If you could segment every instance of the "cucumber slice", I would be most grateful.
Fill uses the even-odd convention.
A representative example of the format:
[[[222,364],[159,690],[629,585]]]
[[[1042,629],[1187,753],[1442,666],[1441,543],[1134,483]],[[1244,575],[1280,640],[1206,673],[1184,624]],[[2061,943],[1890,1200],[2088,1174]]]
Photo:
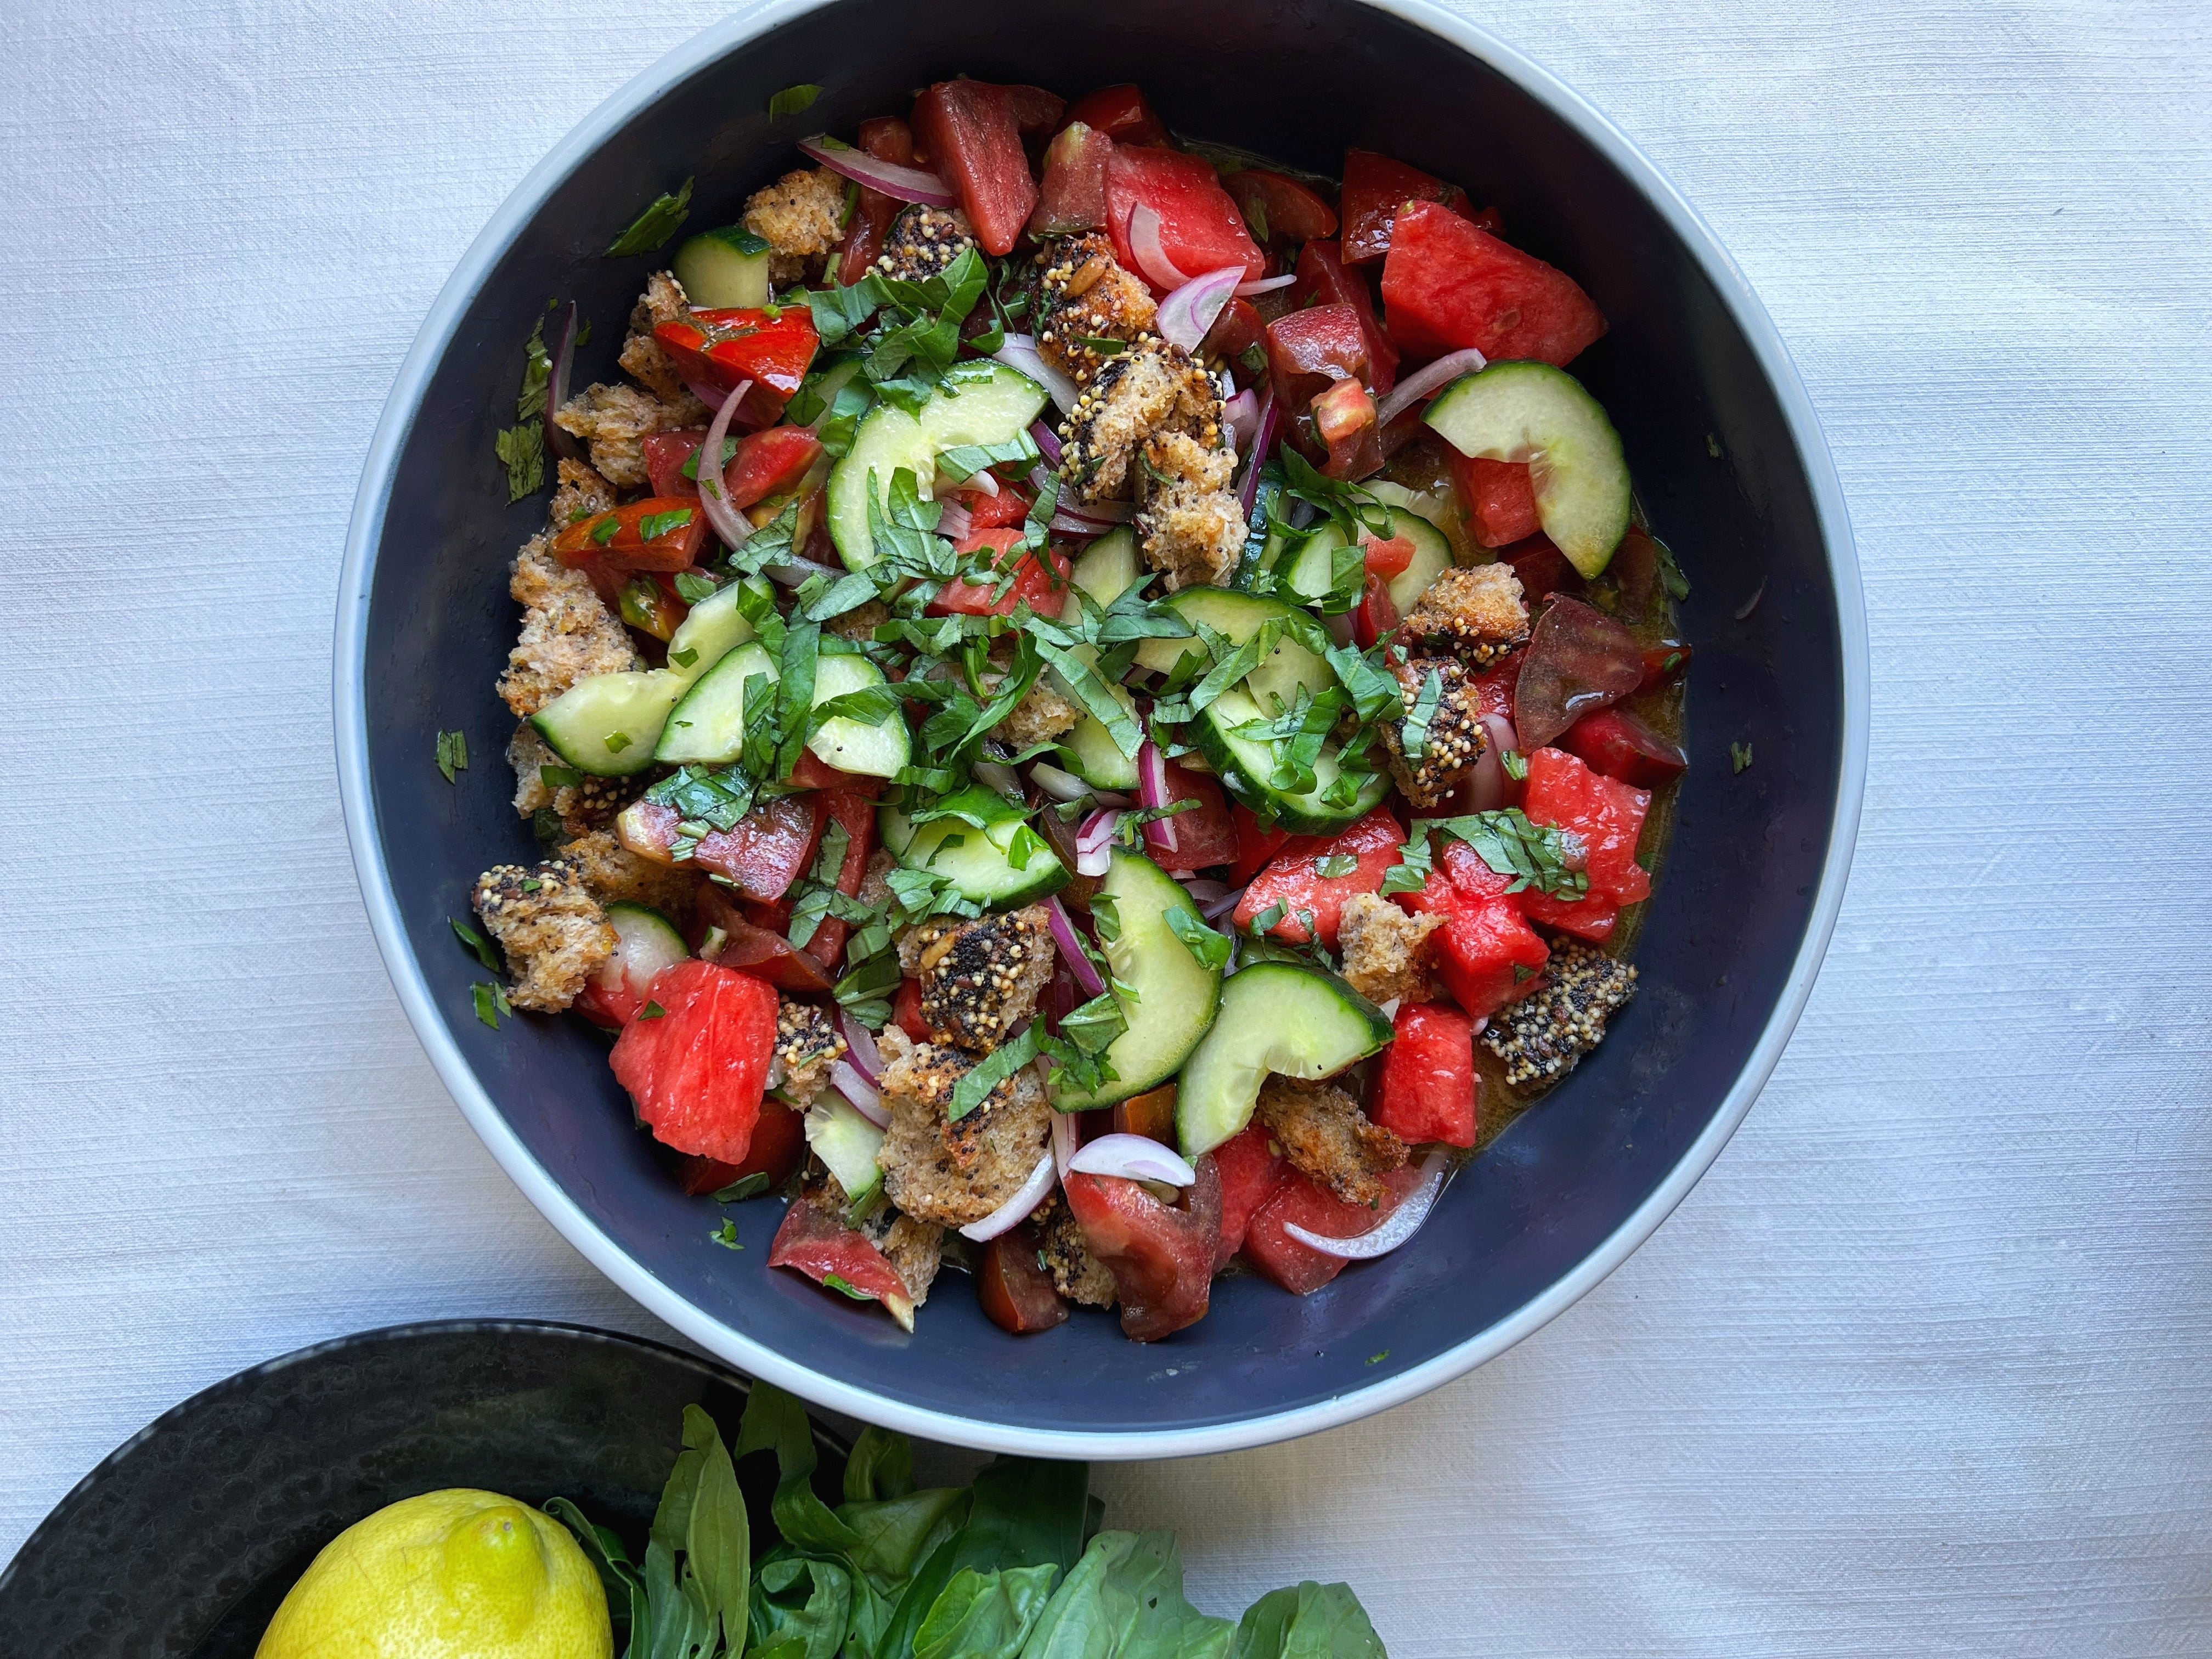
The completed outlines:
[[[1133,531],[1122,525],[1096,538],[1073,564],[1070,580],[1101,607],[1110,606],[1122,592],[1137,582],[1144,573]]]
[[[597,675],[581,681],[531,717],[532,725],[563,762],[579,770],[596,775],[621,776],[641,771],[654,763],[656,748],[671,712],[691,684],[685,676],[665,669]]]
[[[1294,607],[1275,599],[1209,586],[1193,586],[1169,596],[1163,604],[1182,617],[1204,623],[1238,644],[1249,638],[1272,617],[1297,615]],[[1291,707],[1302,685],[1316,696],[1335,683],[1334,672],[1322,658],[1287,634],[1242,684],[1247,691],[1273,714]],[[1171,672],[1184,656],[1195,652],[1204,660],[1202,648],[1194,635],[1188,639],[1148,638],[1140,642],[1134,659],[1140,665],[1162,672]]]
[[[657,761],[672,763],[726,763],[738,758],[744,733],[744,686],[754,675],[765,676],[772,684],[778,678],[777,664],[758,642],[748,642],[726,653],[709,670],[699,677],[670,712],[653,754]]]
[[[1066,769],[1095,788],[1121,792],[1134,791],[1139,785],[1134,758],[1123,754],[1103,724],[1086,713],[1060,742],[1059,757]],[[1128,693],[1117,684],[1108,688],[1134,719],[1134,703]]]
[[[872,726],[843,715],[827,720],[806,744],[810,750],[827,764],[845,772],[889,778],[908,764],[910,756],[910,734],[902,708],[895,708],[881,724]],[[858,654],[823,652],[817,660],[813,704],[817,707],[836,696],[886,684],[883,672],[869,659]]]
[[[993,908],[1012,908],[1053,893],[1067,884],[1071,875],[1041,835],[1028,825],[1020,809],[994,791],[973,784],[939,802],[940,805],[960,808],[986,821],[981,829],[959,817],[935,818],[916,826],[896,807],[881,808],[879,823],[884,845],[904,868],[930,871],[948,878],[963,896]],[[1018,848],[1023,860],[1018,867],[1012,855]]]
[[[1128,1028],[1109,1046],[1106,1058],[1118,1076],[1094,1094],[1055,1094],[1053,1103],[1060,1110],[1071,1111],[1113,1103],[1149,1090],[1177,1072],[1211,1025],[1223,991],[1220,971],[1202,967],[1166,921],[1170,912],[1184,912],[1194,923],[1200,920],[1185,890],[1143,854],[1117,847],[1092,908],[1109,901],[1119,930],[1101,945],[1115,979],[1138,994],[1134,1006],[1123,1003]]]
[[[1380,1048],[1393,1037],[1392,1023],[1372,1004],[1333,975],[1285,962],[1265,962],[1247,968],[1226,980],[1217,1018],[1182,1070],[1176,1100],[1177,1133],[1183,1156],[1194,1158],[1237,1134],[1249,1120],[1264,1080],[1272,1073],[1308,1080],[1328,1077]]]
[[[1198,745],[1225,790],[1264,819],[1272,819],[1294,833],[1319,834],[1343,828],[1373,808],[1388,791],[1390,781],[1386,773],[1371,774],[1348,805],[1340,809],[1326,805],[1323,793],[1342,775],[1336,746],[1332,743],[1315,759],[1315,788],[1297,795],[1275,788],[1269,781],[1274,766],[1271,744],[1237,735],[1236,726],[1264,718],[1260,707],[1244,690],[1231,689],[1211,704],[1192,725]]]
[[[760,307],[770,299],[770,264],[774,250],[765,240],[738,225],[695,234],[679,246],[671,265],[690,304],[696,308]]]
[[[1515,360],[1492,365],[1448,386],[1429,406],[1423,419],[1459,452],[1471,457],[1528,462],[1542,531],[1586,580],[1603,571],[1631,522],[1631,480],[1619,435],[1601,407],[1573,377],[1547,363]]]
[[[730,582],[691,608],[668,642],[669,668],[696,682],[732,650],[755,639],[755,629],[739,607],[750,582]]]
[[[1412,608],[1437,574],[1452,564],[1449,544],[1434,524],[1414,512],[1401,507],[1390,507],[1388,514],[1392,536],[1405,538],[1413,545],[1413,556],[1407,568],[1388,582],[1388,591],[1401,616]],[[1300,599],[1310,603],[1326,596],[1329,590],[1335,550],[1346,544],[1344,532],[1330,524],[1312,532],[1291,553],[1286,584]]]
[[[606,920],[617,935],[617,947],[593,974],[594,981],[608,991],[625,989],[636,997],[644,998],[654,977],[665,968],[689,958],[690,954],[679,931],[667,917],[654,908],[625,901],[615,901],[605,905]]]
[[[880,405],[860,420],[850,452],[830,471],[828,489],[828,520],[834,542],[848,569],[863,570],[876,559],[869,520],[869,478],[873,476],[875,500],[887,503],[893,477],[901,468],[914,471],[922,499],[930,499],[937,454],[953,447],[1006,443],[1027,430],[1048,400],[1043,387],[1007,366],[987,359],[956,364],[916,416],[889,404]]]
[[[882,1173],[876,1159],[886,1133],[838,1095],[825,1091],[806,1110],[803,1127],[808,1146],[837,1180],[851,1200],[848,1219],[855,1219],[872,1208],[881,1186]]]

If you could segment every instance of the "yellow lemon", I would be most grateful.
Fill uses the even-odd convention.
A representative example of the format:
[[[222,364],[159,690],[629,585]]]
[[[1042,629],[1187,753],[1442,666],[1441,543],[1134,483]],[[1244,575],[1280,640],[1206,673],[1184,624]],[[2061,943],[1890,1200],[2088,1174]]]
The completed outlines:
[[[604,1590],[593,1566],[565,1527],[533,1508],[489,1491],[449,1488],[402,1500],[357,1522],[325,1547],[286,1596],[261,1640],[255,1659],[612,1659],[612,1633]]]

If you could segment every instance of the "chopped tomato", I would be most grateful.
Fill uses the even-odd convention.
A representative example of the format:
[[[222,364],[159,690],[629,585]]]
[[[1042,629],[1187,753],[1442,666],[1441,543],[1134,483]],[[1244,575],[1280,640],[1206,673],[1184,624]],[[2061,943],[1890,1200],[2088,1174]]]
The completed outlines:
[[[1072,1171],[1063,1179],[1064,1192],[1091,1253],[1115,1278],[1123,1333],[1134,1340],[1154,1341],[1195,1322],[1207,1312],[1221,1218],[1222,1186],[1214,1159],[1209,1155],[1196,1160],[1197,1181],[1182,1194],[1179,1206],[1170,1207],[1134,1181]]]
[[[670,640],[689,608],[666,592],[655,575],[632,575],[622,583],[617,594],[617,609],[623,622],[664,642]]]
[[[1338,223],[1337,214],[1328,200],[1307,184],[1271,169],[1247,167],[1230,175],[1224,185],[1238,205],[1256,241],[1279,238],[1290,242],[1306,243],[1334,235]]]
[[[1385,579],[1371,570],[1364,576],[1362,595],[1352,614],[1354,638],[1362,649],[1370,649],[1394,633],[1402,620]]]
[[[902,979],[894,1006],[893,1021],[909,1038],[919,1042],[931,1040],[931,1030],[921,1012],[921,989],[918,980],[912,978]]]
[[[826,1286],[833,1278],[864,1298],[882,1302],[896,1312],[902,1307],[910,1319],[911,1306],[903,1281],[872,1240],[803,1197],[793,1202],[773,1241],[767,1263],[772,1267],[789,1267]]]
[[[887,781],[884,778],[848,773],[828,765],[810,750],[802,750],[799,760],[793,769],[790,781],[798,788],[834,791],[873,798],[880,793]]]
[[[987,582],[947,581],[926,607],[927,615],[1011,615],[1018,605],[1026,604],[1032,612],[1056,617],[1065,602],[1069,562],[1054,549],[1023,551],[1014,567],[1012,582],[999,592],[1003,575]],[[997,563],[1024,538],[1018,526],[975,529],[954,547],[963,556],[990,549]]]
[[[1070,125],[1079,122],[1103,133],[1119,144],[1155,145],[1165,143],[1169,131],[1137,85],[1126,83],[1103,88],[1088,94],[1066,109],[1066,118]]]
[[[1046,148],[1038,202],[1028,224],[1031,234],[1041,237],[1102,228],[1106,222],[1106,173],[1113,148],[1112,139],[1079,120],[1063,128]]]
[[[1533,612],[1537,602],[1554,593],[1580,595],[1586,584],[1557,547],[1546,538],[1537,533],[1503,550],[1501,557],[1512,567],[1522,584],[1524,599]]]
[[[1558,746],[1581,758],[1595,771],[1642,789],[1656,789],[1680,775],[1689,763],[1682,750],[1638,718],[1617,708],[1606,708],[1584,717],[1557,740]]]
[[[686,319],[658,324],[653,332],[686,380],[726,392],[743,381],[753,383],[740,411],[748,416],[769,418],[799,387],[817,349],[817,337],[809,309],[803,305],[759,308],[721,307],[690,312]]]
[[[1294,1294],[1307,1295],[1329,1283],[1348,1265],[1343,1259],[1314,1249],[1288,1235],[1285,1227],[1292,1223],[1322,1237],[1341,1238],[1359,1236],[1379,1225],[1420,1180],[1419,1170],[1408,1166],[1381,1177],[1390,1190],[1389,1199],[1376,1207],[1346,1203],[1320,1188],[1304,1175],[1294,1172],[1251,1218],[1244,1241],[1244,1255],[1263,1276]]]
[[[741,897],[767,901],[779,898],[811,864],[820,834],[821,813],[816,794],[803,793],[780,797],[758,806],[728,830],[714,830],[700,840],[691,857],[701,868],[728,878]]]
[[[1401,574],[1410,566],[1415,550],[1411,538],[1401,536],[1379,538],[1363,526],[1360,536],[1365,567],[1370,574],[1388,580]]]
[[[1513,697],[1525,651],[1515,651],[1486,672],[1472,677],[1478,699],[1478,713],[1483,714],[1499,714],[1511,720]]]
[[[1225,305],[1200,344],[1200,357],[1225,359],[1241,385],[1255,383],[1255,378],[1243,359],[1251,348],[1264,344],[1266,323],[1256,307],[1248,300],[1232,297]]]
[[[1610,936],[1619,908],[1647,898],[1651,889],[1648,872],[1634,860],[1650,796],[1647,792],[1592,771],[1580,758],[1559,748],[1543,747],[1530,753],[1523,809],[1533,822],[1559,827],[1579,839],[1585,851],[1589,891],[1582,900],[1565,901],[1528,889],[1518,896],[1524,915],[1598,941]]]
[[[1418,202],[1400,215],[1381,282],[1390,332],[1407,351],[1432,356],[1473,346],[1492,361],[1530,358],[1564,367],[1606,331],[1606,319],[1587,294],[1565,273],[1506,244],[1436,204]]]
[[[1474,539],[1485,548],[1503,548],[1537,534],[1541,528],[1528,464],[1464,456],[1447,444],[1442,447]]]
[[[723,966],[737,969],[785,990],[808,994],[829,989],[833,981],[814,957],[792,946],[784,934],[789,915],[779,907],[748,906],[742,909],[718,884],[702,887],[696,902],[690,938],[695,949],[707,949],[718,931],[721,938],[712,951],[712,959]]]
[[[987,1243],[975,1272],[978,1301],[993,1322],[1013,1334],[1030,1334],[1054,1328],[1066,1320],[1070,1311],[1049,1273],[1039,1263],[1039,1237],[1025,1221]]]
[[[640,441],[650,488],[654,496],[696,499],[699,494],[696,480],[684,475],[683,469],[705,441],[705,428],[644,434]]]
[[[1384,257],[1390,249],[1395,220],[1408,202],[1437,202],[1455,214],[1467,215],[1470,205],[1465,191],[1414,167],[1376,153],[1354,149],[1346,152],[1340,198],[1344,228],[1342,258],[1348,263],[1364,263]]]
[[[665,969],[650,982],[647,1004],[623,1030],[609,1057],[615,1074],[635,1101],[639,1116],[661,1141],[677,1149],[737,1164],[745,1162],[759,1113],[775,1036],[777,994],[766,982],[711,963],[687,959]]]
[[[873,802],[856,793],[826,790],[819,798],[830,822],[843,828],[848,839],[834,885],[847,897],[857,896],[874,843],[876,819]],[[841,961],[852,925],[837,916],[828,915],[819,919],[814,932],[802,949],[827,970],[834,970]]]
[[[1548,957],[1548,946],[1528,926],[1522,910],[1506,892],[1511,878],[1495,873],[1464,842],[1446,842],[1422,890],[1397,896],[1400,904],[1412,912],[1443,914],[1445,923],[1431,935],[1431,961],[1437,976],[1470,1018],[1485,1018],[1534,989],[1536,974]]]
[[[1034,85],[1017,83],[1002,87],[1016,128],[1025,140],[1042,138],[1059,128],[1067,106],[1065,100],[1055,94]]]
[[[1248,884],[1232,915],[1238,931],[1247,931],[1260,915],[1279,904],[1285,908],[1280,919],[1267,930],[1274,936],[1295,943],[1306,943],[1316,934],[1328,949],[1334,950],[1343,905],[1354,895],[1379,892],[1386,870],[1400,862],[1404,830],[1388,808],[1377,806],[1342,832],[1328,839],[1301,838],[1310,844],[1279,855]],[[1323,875],[1322,866],[1334,869],[1345,859],[1352,864],[1342,874]]]
[[[1009,88],[977,81],[957,80],[932,84],[916,98],[909,118],[917,148],[927,152],[935,170],[957,191],[983,250],[995,258],[1008,254],[1021,234],[1037,199]]]
[[[1668,640],[1644,648],[1644,673],[1633,695],[1647,692],[1680,676],[1686,667],[1693,653],[1693,647],[1686,642]]]
[[[1287,411],[1305,410],[1316,397],[1342,379],[1361,380],[1370,369],[1366,343],[1356,309],[1349,305],[1325,305],[1291,313],[1266,325],[1267,350],[1278,403]]]
[[[729,504],[744,509],[769,497],[794,489],[823,450],[816,434],[802,427],[776,426],[749,434],[738,443],[736,454],[724,471]]]
[[[681,571],[696,566],[708,526],[695,501],[655,495],[568,524],[555,538],[551,550],[563,564],[583,570],[597,566],[613,570]]]
[[[1400,353],[1376,316],[1368,278],[1364,273],[1348,268],[1341,262],[1340,245],[1333,241],[1308,242],[1301,250],[1295,270],[1296,282],[1290,291],[1294,304],[1303,307],[1350,306],[1358,316],[1368,349],[1370,385],[1378,395],[1386,395],[1394,386]]]
[[[1319,837],[1295,836],[1279,827],[1263,826],[1256,816],[1240,802],[1231,808],[1236,847],[1230,879],[1233,886],[1247,884],[1290,842],[1318,843]]]
[[[1251,1218],[1276,1192],[1290,1175],[1289,1164],[1264,1123],[1256,1120],[1214,1150],[1213,1156],[1222,1184],[1222,1204],[1218,1247],[1216,1253],[1216,1272],[1243,1247]]]
[[[1439,1142],[1465,1148],[1474,1144],[1478,1125],[1480,1080],[1474,1069],[1472,1020],[1463,1012],[1439,1003],[1403,1005],[1395,1016],[1394,1041],[1385,1053],[1370,1116],[1410,1144]]]
[[[887,228],[904,204],[884,193],[864,186],[858,190],[856,207],[842,247],[836,280],[845,286],[858,282],[880,253]],[[875,159],[905,166],[913,166],[915,153],[912,132],[905,121],[894,118],[875,118],[860,123],[857,136],[858,148]]]
[[[1381,444],[1377,405],[1370,392],[1355,378],[1339,379],[1311,401],[1310,416],[1316,436],[1328,452],[1321,471],[1328,477],[1348,480],[1365,478],[1381,467],[1385,459]]]
[[[805,1155],[803,1115],[781,1101],[764,1097],[746,1158],[739,1164],[702,1157],[687,1158],[679,1170],[678,1181],[687,1195],[708,1195],[753,1174],[766,1175],[771,1186],[779,1186],[794,1173]]]
[[[1226,267],[1242,265],[1249,281],[1265,272],[1265,259],[1249,235],[1235,202],[1224,189],[1212,165],[1201,157],[1176,151],[1116,143],[1107,172],[1108,227],[1119,263],[1131,271],[1141,271],[1128,236],[1129,216],[1139,203],[1159,215],[1161,248],[1169,260],[1187,279]]]
[[[1170,1146],[1176,1145],[1175,1118],[1176,1088],[1170,1083],[1116,1103],[1112,1109],[1113,1133],[1138,1134]]]
[[[971,526],[977,529],[998,528],[1024,524],[1032,501],[1027,493],[1013,486],[1002,483],[995,495],[977,495],[973,497],[969,508]]]
[[[1156,861],[1170,872],[1184,872],[1229,862],[1237,855],[1237,836],[1224,794],[1215,778],[1168,761],[1164,763],[1168,798],[1171,801],[1196,799],[1200,804],[1157,823],[1162,828],[1173,830],[1174,847],[1164,847],[1164,836],[1147,835],[1150,849]]]

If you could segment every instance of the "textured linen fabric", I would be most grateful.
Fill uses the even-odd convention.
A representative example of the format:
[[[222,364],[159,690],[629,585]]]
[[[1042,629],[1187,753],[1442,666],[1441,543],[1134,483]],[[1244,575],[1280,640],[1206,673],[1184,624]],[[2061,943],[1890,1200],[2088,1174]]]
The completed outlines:
[[[2212,459],[2212,13],[2196,1],[1498,0],[1469,12],[1605,108],[1684,187],[1756,283],[1801,364],[1837,457],[1864,560],[1876,690],[1869,800],[1853,883],[1824,976],[1773,1083],[1711,1173],[1648,1246],[1571,1313],[1482,1371],[1382,1418],[1272,1450],[1099,1472],[1117,1522],[1182,1528],[1196,1599],[1222,1611],[1301,1575],[1353,1581],[1395,1655],[2201,1654],[2212,1650],[2212,1095],[2207,485]],[[15,427],[0,488],[0,912],[10,957],[0,1106],[0,1555],[98,1458],[161,1410],[237,1368],[310,1340],[405,1318],[503,1312],[654,1329],[521,1200],[453,1109],[401,1017],[362,918],[336,798],[327,687],[337,556],[363,452],[398,362],[455,258],[512,185],[595,101],[725,9],[709,0],[312,5],[299,0],[11,0],[0,9],[0,351]]]

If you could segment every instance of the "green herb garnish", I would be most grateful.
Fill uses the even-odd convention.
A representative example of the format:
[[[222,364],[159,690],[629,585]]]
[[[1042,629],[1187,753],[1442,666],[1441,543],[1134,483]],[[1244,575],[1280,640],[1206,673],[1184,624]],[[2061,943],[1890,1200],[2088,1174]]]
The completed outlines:
[[[441,731],[436,734],[434,762],[448,784],[455,783],[457,770],[466,769],[469,763],[466,740],[464,732],[456,731]]]
[[[656,251],[666,244],[687,216],[695,180],[688,177],[675,192],[659,195],[607,248],[607,257],[624,257]]]

